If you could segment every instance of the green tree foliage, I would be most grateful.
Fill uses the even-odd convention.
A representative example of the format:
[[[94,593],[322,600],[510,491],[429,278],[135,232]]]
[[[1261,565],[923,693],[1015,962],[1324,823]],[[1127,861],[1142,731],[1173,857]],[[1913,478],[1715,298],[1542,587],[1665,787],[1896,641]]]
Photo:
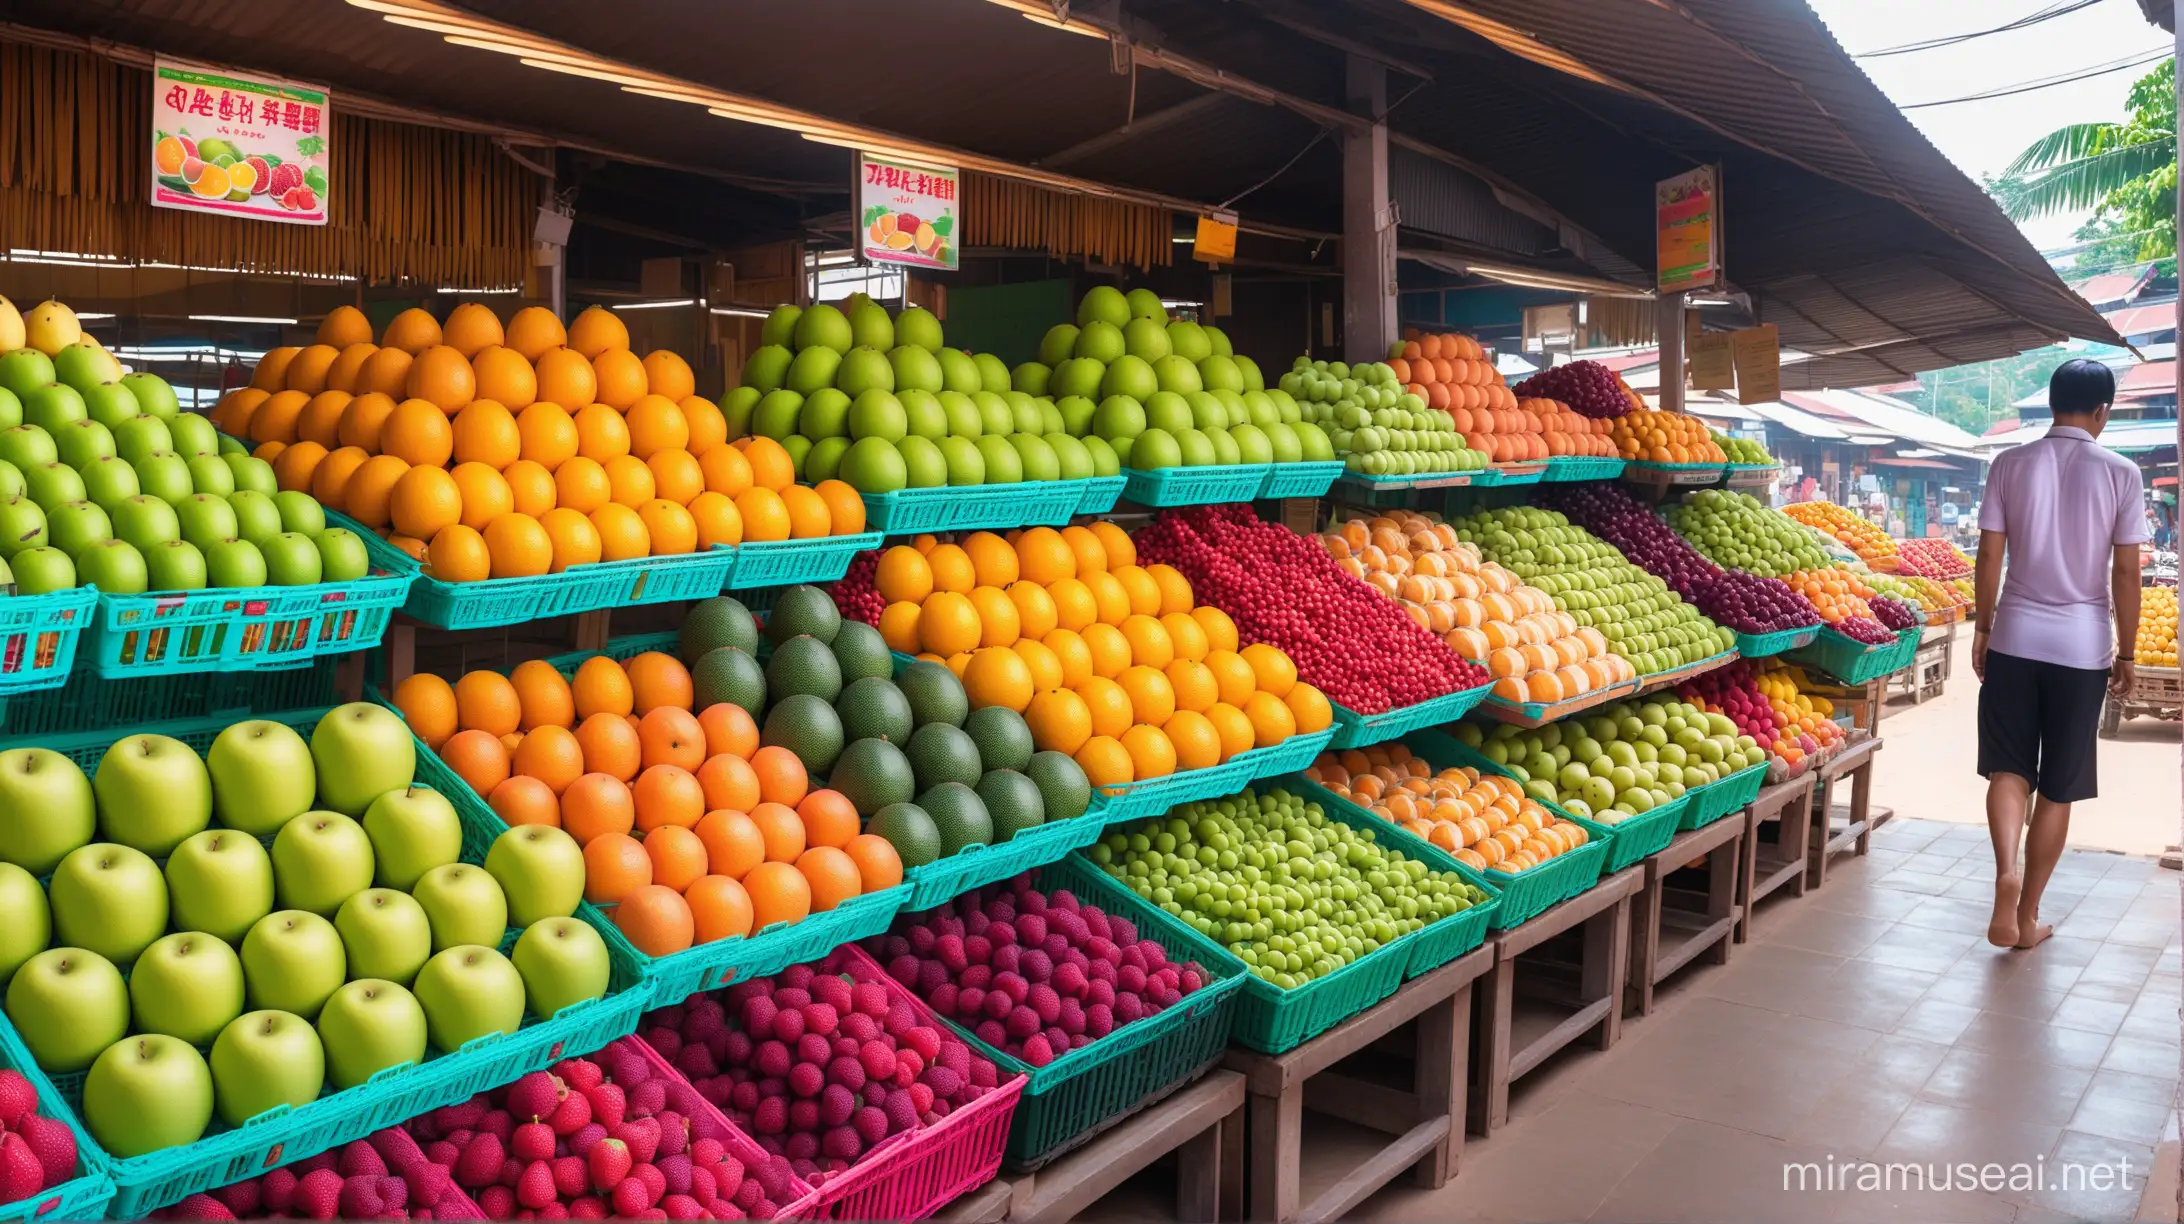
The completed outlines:
[[[2175,62],[2172,58],[2132,84],[2129,99],[2131,114],[2124,122],[2072,124],[2050,133],[2026,148],[1988,188],[2012,219],[2021,221],[2055,213],[2094,209],[2093,217],[2075,236],[2096,245],[2080,253],[2073,270],[2080,273],[2157,260],[2166,274],[2174,272],[2177,169]]]

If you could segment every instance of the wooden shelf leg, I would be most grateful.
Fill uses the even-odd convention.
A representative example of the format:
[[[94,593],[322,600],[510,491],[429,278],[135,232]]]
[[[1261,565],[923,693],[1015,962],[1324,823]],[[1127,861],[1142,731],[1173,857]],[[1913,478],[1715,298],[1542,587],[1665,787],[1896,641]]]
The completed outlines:
[[[334,693],[338,701],[346,703],[361,702],[364,698],[365,675],[367,651],[353,651],[341,656],[336,665],[334,680]]]
[[[1251,1188],[1248,1216],[1253,1220],[1282,1222],[1296,1219],[1300,1204],[1302,1083],[1289,1085],[1278,1097],[1253,1093],[1249,1098],[1251,1155],[1248,1172]]]
[[[1855,841],[1855,853],[1859,856],[1865,856],[1868,852],[1872,827],[1869,811],[1873,758],[1869,756],[1864,764],[1851,775],[1850,819],[1861,826]]]
[[[415,673],[416,623],[398,615],[393,620],[383,640],[388,659],[387,690],[389,694],[404,681]]]
[[[1451,1119],[1445,1138],[1413,1167],[1415,1185],[1436,1190],[1456,1174],[1463,1142],[1466,1047],[1469,1035],[1469,984],[1448,999],[1436,1004],[1417,1017],[1415,1070],[1416,1092],[1416,1121],[1421,1122],[1445,1114]]]
[[[1658,961],[1663,897],[1668,869],[1665,864],[1648,864],[1645,884],[1634,900],[1635,913],[1630,932],[1627,983],[1620,1005],[1621,1014],[1646,1016],[1652,1013],[1655,972]]]
[[[1221,1184],[1224,1172],[1223,1144],[1227,1124],[1225,1119],[1188,1140],[1176,1150],[1178,1172],[1176,1218],[1182,1224],[1213,1224],[1220,1219]]]
[[[1471,1080],[1469,1113],[1475,1134],[1490,1134],[1507,1123],[1512,1034],[1514,960],[1502,959],[1479,981],[1485,984],[1484,992],[1477,995],[1480,1001]]]
[[[1739,909],[1736,895],[1739,863],[1749,834],[1714,850],[1708,858],[1708,884],[1706,914],[1710,924],[1731,917]],[[1735,939],[1724,937],[1715,941],[1703,954],[1708,964],[1722,965],[1729,963]],[[1649,978],[1648,1003],[1650,1008],[1651,994]]]
[[[1609,1001],[1596,1035],[1597,1048],[1609,1050],[1619,1038],[1621,1019],[1620,994],[1627,975],[1630,934],[1630,897],[1626,894],[1612,906],[1586,921],[1582,934],[1583,946],[1580,973],[1580,995],[1587,1003],[1600,998]]]
[[[1243,1221],[1246,1217],[1245,1160],[1248,1105],[1240,1105],[1220,1122],[1221,1190],[1221,1219],[1225,1221]]]
[[[1756,881],[1756,854],[1760,824],[1755,809],[1748,806],[1741,815],[1746,825],[1742,848],[1737,857],[1739,877],[1736,889],[1736,903],[1738,918],[1734,934],[1734,942],[1743,943],[1748,941],[1752,919]]]

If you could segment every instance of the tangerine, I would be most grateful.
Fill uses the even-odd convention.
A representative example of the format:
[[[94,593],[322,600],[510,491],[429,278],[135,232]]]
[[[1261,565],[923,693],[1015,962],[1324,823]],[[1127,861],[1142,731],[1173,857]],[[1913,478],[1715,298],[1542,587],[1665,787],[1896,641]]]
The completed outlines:
[[[555,347],[533,358],[538,400],[557,404],[573,414],[596,402],[596,376],[589,360],[572,349],[565,347]]]
[[[384,425],[397,406],[395,399],[389,395],[374,392],[356,395],[345,407],[336,433],[341,446],[359,448],[370,454],[379,454]],[[227,432],[240,435],[241,429],[229,428]]]
[[[707,849],[710,873],[740,880],[766,858],[764,837],[757,824],[743,810],[717,809],[707,813],[694,830]]]
[[[741,515],[731,499],[722,494],[708,490],[700,493],[690,500],[688,508],[696,529],[696,547],[701,550],[708,550],[717,546],[731,546],[741,543],[743,532]]]
[[[876,892],[899,885],[903,878],[903,867],[898,853],[892,844],[877,834],[861,833],[851,839],[843,850],[856,865],[864,892]]]
[[[623,666],[614,659],[600,655],[585,660],[578,668],[571,682],[577,718],[584,719],[603,711],[623,718],[634,712],[634,695],[631,683]]]
[[[705,735],[696,718],[685,709],[670,705],[658,705],[640,715],[637,730],[641,743],[641,765],[647,769],[660,765],[671,765],[687,771],[696,771],[705,762],[707,744]]]
[[[491,578],[534,577],[550,572],[553,558],[552,540],[537,519],[522,514],[506,513],[494,519],[483,529],[482,535],[491,560]]]
[[[628,834],[635,826],[635,804],[631,788],[622,780],[604,772],[589,772],[581,776],[562,792],[560,804],[562,828],[581,844],[587,844],[593,838],[610,834]]]
[[[560,827],[560,800],[547,783],[535,777],[512,775],[494,788],[487,797],[488,804],[504,823],[512,827],[535,824]]]
[[[694,921],[689,907],[680,894],[662,885],[648,884],[632,891],[615,907],[614,918],[617,927],[635,948],[649,956],[666,956],[690,948],[694,935]]]
[[[663,450],[686,450],[690,437],[688,421],[674,400],[657,393],[648,393],[631,405],[625,419],[631,440],[631,453],[641,459],[648,459]]]
[[[585,868],[584,899],[596,905],[618,903],[637,889],[653,883],[653,864],[644,844],[625,834],[616,833],[596,837],[583,845],[582,852]]]
[[[696,550],[698,543],[698,531],[695,519],[685,507],[671,500],[656,498],[638,508],[638,516],[646,528],[650,545],[650,556],[686,555]]]
[[[622,716],[601,711],[586,718],[576,727],[575,733],[587,772],[603,773],[625,782],[635,778],[642,767],[642,744],[638,731]]]
[[[497,734],[483,730],[467,730],[458,732],[442,744],[439,755],[451,771],[483,798],[509,776],[509,757]]]
[[[802,820],[791,807],[777,802],[761,802],[748,813],[764,839],[766,860],[776,862],[792,862],[803,853],[808,844],[807,834]]]
[[[787,749],[777,745],[761,747],[751,758],[750,763],[759,781],[761,801],[791,806],[801,802],[808,790],[809,779],[801,760]]]
[[[435,750],[460,728],[458,706],[454,688],[442,677],[428,673],[413,673],[394,689],[393,701],[416,737]]]
[[[695,941],[701,943],[749,935],[753,928],[753,911],[748,893],[738,881],[719,874],[709,874],[695,881],[685,890],[684,897],[693,915]]]
[[[380,434],[381,451],[415,465],[438,467],[446,465],[453,454],[453,430],[447,415],[433,403],[419,398],[410,398],[400,402],[386,420]]]
[[[392,488],[389,500],[389,513],[393,527],[403,534],[429,541],[443,529],[461,520],[465,506],[462,492],[449,472],[438,467],[414,466],[403,472]]]
[[[862,883],[857,865],[842,849],[829,846],[815,846],[806,850],[795,862],[796,869],[805,876],[812,895],[811,907],[814,912],[825,912],[862,893]]]
[[[579,456],[570,458],[555,469],[554,478],[556,505],[583,515],[590,515],[610,502],[612,489],[604,469],[596,460]]]
[[[624,665],[632,688],[634,712],[642,716],[660,707],[671,707],[688,712],[693,706],[693,684],[688,670],[672,655],[657,651],[647,651],[632,658]]]
[[[802,920],[811,913],[812,899],[810,882],[789,862],[765,862],[756,867],[741,881],[751,901],[753,930],[760,932],[777,923],[794,923]]]
[[[646,832],[666,826],[695,827],[705,811],[703,788],[688,770],[669,764],[657,764],[646,768],[638,777],[632,788],[637,828]]]
[[[436,580],[453,583],[481,581],[491,577],[491,555],[484,537],[474,529],[457,524],[442,529],[428,544],[427,559],[427,573]]]
[[[516,688],[509,678],[496,672],[480,670],[466,673],[453,686],[459,728],[466,730],[484,730],[498,737],[516,731],[521,727],[521,701]]]
[[[643,840],[643,848],[651,859],[653,879],[658,883],[681,892],[707,873],[708,849],[690,828],[670,825],[650,831]]]
[[[747,761],[750,755],[756,751],[760,742],[759,730],[748,711],[732,703],[720,702],[699,713],[698,720],[705,733],[708,756],[730,755]]]
[[[578,454],[602,463],[610,459],[630,454],[630,439],[626,422],[612,407],[595,402],[577,409],[573,421],[578,433]]]
[[[788,509],[780,494],[770,489],[754,486],[735,497],[734,504],[742,520],[745,540],[752,542],[773,542],[790,538],[791,522]]]

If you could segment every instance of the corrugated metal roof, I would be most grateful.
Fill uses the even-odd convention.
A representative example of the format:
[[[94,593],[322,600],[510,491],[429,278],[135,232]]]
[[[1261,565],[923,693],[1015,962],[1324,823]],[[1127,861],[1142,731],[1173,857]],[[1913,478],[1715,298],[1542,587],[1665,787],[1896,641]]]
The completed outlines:
[[[2127,270],[2104,273],[2080,280],[2070,282],[2070,288],[2087,301],[2097,307],[2110,306],[2128,301],[2142,291],[2153,276],[2154,265],[2146,264]]]
[[[1768,420],[1780,424],[1806,437],[1822,440],[1839,441],[1848,439],[1849,435],[1823,418],[1786,403],[1777,402],[1751,405],[1752,410]]]
[[[2136,306],[2105,313],[2104,317],[2118,334],[2126,338],[2153,335],[2176,330],[2176,303],[2172,301]]]
[[[2173,418],[2164,420],[2111,422],[2097,438],[2103,445],[2118,451],[2141,451],[2176,445],[2177,423]],[[2037,440],[2045,435],[2051,426],[2050,422],[2039,422],[2004,433],[1980,438],[1979,443],[1980,450],[1994,452]]]
[[[1391,148],[1389,160],[1390,192],[1405,226],[1516,253],[1537,256],[1557,250],[1560,241],[1554,230],[1502,205],[1485,182],[1454,167],[1406,149]]]
[[[2118,395],[2128,392],[2149,392],[2172,391],[2175,385],[2176,373],[2176,361],[2165,361],[2141,363],[2123,371],[2117,382]]]

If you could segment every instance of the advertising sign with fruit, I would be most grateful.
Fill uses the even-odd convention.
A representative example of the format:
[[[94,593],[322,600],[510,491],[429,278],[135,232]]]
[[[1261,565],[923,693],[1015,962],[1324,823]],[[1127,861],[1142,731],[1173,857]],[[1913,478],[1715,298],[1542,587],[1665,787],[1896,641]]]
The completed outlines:
[[[1720,280],[1722,259],[1719,166],[1704,166],[1656,184],[1657,238],[1657,285],[1663,293],[1711,288]]]
[[[960,207],[960,171],[895,161],[860,152],[856,168],[855,197],[859,219],[856,254],[867,261],[952,270],[958,268],[958,243],[954,235]]]
[[[332,115],[324,88],[164,59],[156,62],[152,102],[154,206],[310,225],[326,225]]]

